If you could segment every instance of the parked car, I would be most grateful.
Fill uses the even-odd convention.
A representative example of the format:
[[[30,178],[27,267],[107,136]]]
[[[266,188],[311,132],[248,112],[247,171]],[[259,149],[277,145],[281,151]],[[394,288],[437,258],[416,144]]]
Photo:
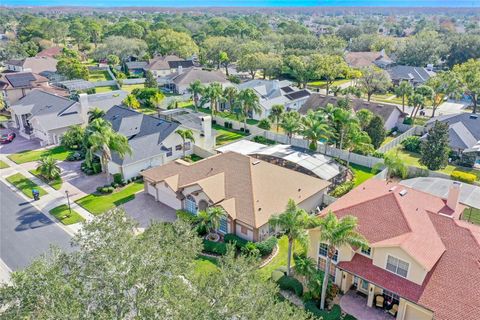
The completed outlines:
[[[13,132],[9,132],[11,133],[1,135],[0,139],[0,143],[3,144],[7,144],[13,141],[16,136],[17,135]]]

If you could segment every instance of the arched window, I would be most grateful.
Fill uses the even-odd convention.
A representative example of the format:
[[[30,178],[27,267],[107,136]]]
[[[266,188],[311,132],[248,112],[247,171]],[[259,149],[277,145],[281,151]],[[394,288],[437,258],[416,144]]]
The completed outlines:
[[[192,195],[188,195],[185,200],[184,206],[185,210],[193,214],[197,214],[197,208],[195,199]]]

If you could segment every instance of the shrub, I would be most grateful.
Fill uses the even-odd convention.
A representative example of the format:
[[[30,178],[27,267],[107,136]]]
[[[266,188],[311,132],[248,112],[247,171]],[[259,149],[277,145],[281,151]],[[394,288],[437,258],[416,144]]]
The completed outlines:
[[[183,210],[177,210],[176,213],[177,217],[182,221],[184,221],[190,224],[195,224],[199,221],[199,217],[187,211]]]
[[[285,276],[285,272],[284,272],[280,270],[277,269],[273,271],[271,275],[271,279],[276,282],[278,282],[278,280],[284,276]]]
[[[413,152],[419,153],[420,151],[421,141],[419,137],[415,136],[412,136],[408,137],[404,140],[401,143],[404,149],[408,151]]]
[[[403,124],[408,125],[413,125],[413,119],[409,117],[408,117],[404,119]]]
[[[203,249],[205,252],[219,255],[223,255],[226,254],[227,250],[227,247],[225,243],[221,242],[215,242],[204,239],[203,242],[204,249],[203,247]]]
[[[338,198],[344,195],[354,188],[354,182],[352,181],[348,181],[343,183],[338,186],[331,192],[331,196]]]
[[[246,134],[250,134],[250,129],[247,128],[245,131]]]
[[[455,180],[471,184],[475,184],[474,183],[476,179],[477,178],[475,174],[473,174],[456,170],[451,173],[451,177],[454,181]]]
[[[240,250],[247,245],[248,241],[234,234],[227,234],[224,236],[224,240],[226,243],[230,243],[234,244],[237,250]]]
[[[233,83],[235,84],[239,84],[241,83],[241,79],[238,76],[234,75],[230,75],[229,77],[228,75],[228,80]]]
[[[271,124],[269,120],[265,118],[265,119],[260,120],[259,124],[258,122],[258,127],[265,130],[270,130],[271,128]]]
[[[117,174],[113,174],[113,179],[114,183],[118,184],[122,183],[123,179],[123,177],[121,173],[115,173]]]
[[[280,288],[284,290],[287,290],[293,292],[298,296],[301,297],[303,294],[303,286],[300,281],[294,278],[295,277],[288,276],[284,275],[286,276],[281,277],[277,282]]]
[[[101,164],[99,163],[94,162],[92,165],[91,171],[92,170],[94,174],[100,173],[102,171]]]
[[[78,161],[84,159],[84,154],[81,153],[77,151],[72,153],[71,153],[67,156],[66,161]]]
[[[310,300],[306,302],[305,302],[304,306],[306,311],[311,313],[314,317],[320,318],[324,320],[337,320],[341,318],[341,309],[339,305],[334,305],[330,311],[326,310],[323,310],[319,309],[318,302],[312,301],[314,300]]]
[[[262,136],[255,136],[252,140],[255,142],[267,145],[272,145],[276,144],[276,142],[272,140],[266,138]]]
[[[384,153],[376,151],[375,150],[372,154],[373,157],[383,159],[384,157]]]
[[[253,255],[257,256],[259,253],[259,251],[255,243],[251,242],[247,242],[247,244],[246,245],[242,247],[241,252],[248,255]]]
[[[277,238],[273,236],[265,240],[257,243],[256,244],[257,249],[258,249],[261,256],[266,256],[270,255],[277,244]]]

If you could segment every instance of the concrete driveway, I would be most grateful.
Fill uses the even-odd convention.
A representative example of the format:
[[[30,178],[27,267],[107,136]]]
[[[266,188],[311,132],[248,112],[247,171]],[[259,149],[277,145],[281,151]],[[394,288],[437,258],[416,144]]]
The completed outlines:
[[[95,192],[97,187],[105,185],[107,183],[107,179],[106,174],[101,173],[96,175],[89,176],[81,171],[81,165],[82,161],[68,162],[70,161],[64,161],[57,164],[62,170],[61,177],[64,182],[60,191],[65,193],[65,190],[68,190],[72,200],[76,200],[88,194]]]
[[[138,222],[141,228],[145,228],[149,226],[152,221],[157,222],[172,222],[176,220],[176,210],[160,202],[155,201],[155,199],[150,195],[144,192],[136,194],[135,199],[132,200],[124,204],[124,208],[127,214]]]
[[[13,130],[9,129],[1,129],[0,134],[8,133],[12,131],[16,133],[16,138],[12,142],[8,144],[4,144],[0,145],[0,154],[9,154],[16,153],[28,150],[35,150],[41,148],[40,140],[36,139],[29,140],[19,135],[18,131]]]

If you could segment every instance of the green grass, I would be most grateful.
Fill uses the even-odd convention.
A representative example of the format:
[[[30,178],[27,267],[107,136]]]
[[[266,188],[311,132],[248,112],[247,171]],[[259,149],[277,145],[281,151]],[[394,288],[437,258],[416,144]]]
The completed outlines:
[[[321,81],[317,81],[309,82],[307,85],[309,86],[322,88],[326,88],[326,81],[322,80]],[[333,82],[331,86],[339,86],[343,84],[347,83],[351,81],[351,79],[341,79]]]
[[[354,181],[355,187],[359,185],[365,181],[373,177],[375,174],[371,172],[371,169],[367,167],[362,166],[355,164],[350,164],[350,168],[354,174],[355,176]]]
[[[386,145],[387,144],[396,138],[395,136],[387,136],[384,141],[381,145],[382,146]]]
[[[11,120],[9,119],[11,118],[5,115],[1,115],[0,113],[0,122]]]
[[[66,204],[64,204],[50,210],[49,213],[65,225],[69,225],[84,221],[85,219],[79,214],[76,211],[72,210],[70,215],[70,213],[68,207]]]
[[[115,192],[111,194],[98,194],[96,193],[88,195],[76,201],[76,203],[91,213],[95,215],[99,215],[105,212],[129,201],[135,199],[135,193],[141,191],[144,187],[143,182],[134,182],[125,187],[119,191]]]
[[[3,161],[0,160],[0,169],[10,168],[9,167],[9,165]]]
[[[32,190],[33,189],[35,189],[39,191],[40,196],[46,195],[47,193],[46,191],[41,188],[36,184],[32,181],[27,178],[20,173],[17,173],[6,178],[7,181],[13,185],[28,197],[33,199]]]
[[[60,178],[59,176],[58,178],[51,181],[48,181],[39,174],[41,173],[37,170],[39,169],[29,170],[30,173],[43,181],[56,190],[57,190],[61,189],[63,180],[62,182],[61,176]]]
[[[158,109],[154,108],[145,107],[141,107],[141,108],[136,109],[136,111],[149,115],[154,115],[158,114]]]
[[[247,134],[246,133],[230,129],[227,129],[219,125],[214,124],[216,125],[212,125],[212,128],[217,131],[216,142],[216,146],[221,146],[232,142],[242,138],[243,137],[247,136]]]
[[[209,274],[217,271],[218,260],[216,258],[200,255],[195,261],[195,273],[198,274]]]
[[[66,160],[71,151],[62,146],[58,146],[50,149],[42,150],[32,150],[34,151],[29,150],[10,155],[7,157],[11,160],[18,164],[21,164],[34,161],[38,161],[41,157],[50,156],[57,160],[62,161]]]
[[[266,265],[258,270],[262,279],[267,280],[269,279],[273,271],[282,266],[287,266],[288,246],[288,239],[285,235],[278,240],[279,251],[275,257]],[[295,242],[294,247],[294,252],[299,254],[302,253],[303,249],[301,245]],[[294,263],[293,256],[291,262],[291,266],[293,269]]]
[[[134,84],[130,85],[124,85],[120,88],[124,91],[128,92],[130,94],[134,89],[139,88],[144,88],[144,84]]]
[[[110,75],[107,71],[100,70],[98,71],[93,71],[89,73],[89,75],[88,80],[92,82],[104,81],[108,81],[112,80],[111,76]]]
[[[195,154],[190,154],[192,155],[188,155],[182,160],[186,160],[185,161],[193,163],[203,159],[203,158]]]
[[[463,213],[461,219],[464,220],[468,221],[475,224],[480,225],[480,209],[469,207],[471,208],[466,208]]]
[[[102,93],[114,91],[119,89],[115,86],[103,86],[101,87],[96,87],[95,90],[96,93]]]

